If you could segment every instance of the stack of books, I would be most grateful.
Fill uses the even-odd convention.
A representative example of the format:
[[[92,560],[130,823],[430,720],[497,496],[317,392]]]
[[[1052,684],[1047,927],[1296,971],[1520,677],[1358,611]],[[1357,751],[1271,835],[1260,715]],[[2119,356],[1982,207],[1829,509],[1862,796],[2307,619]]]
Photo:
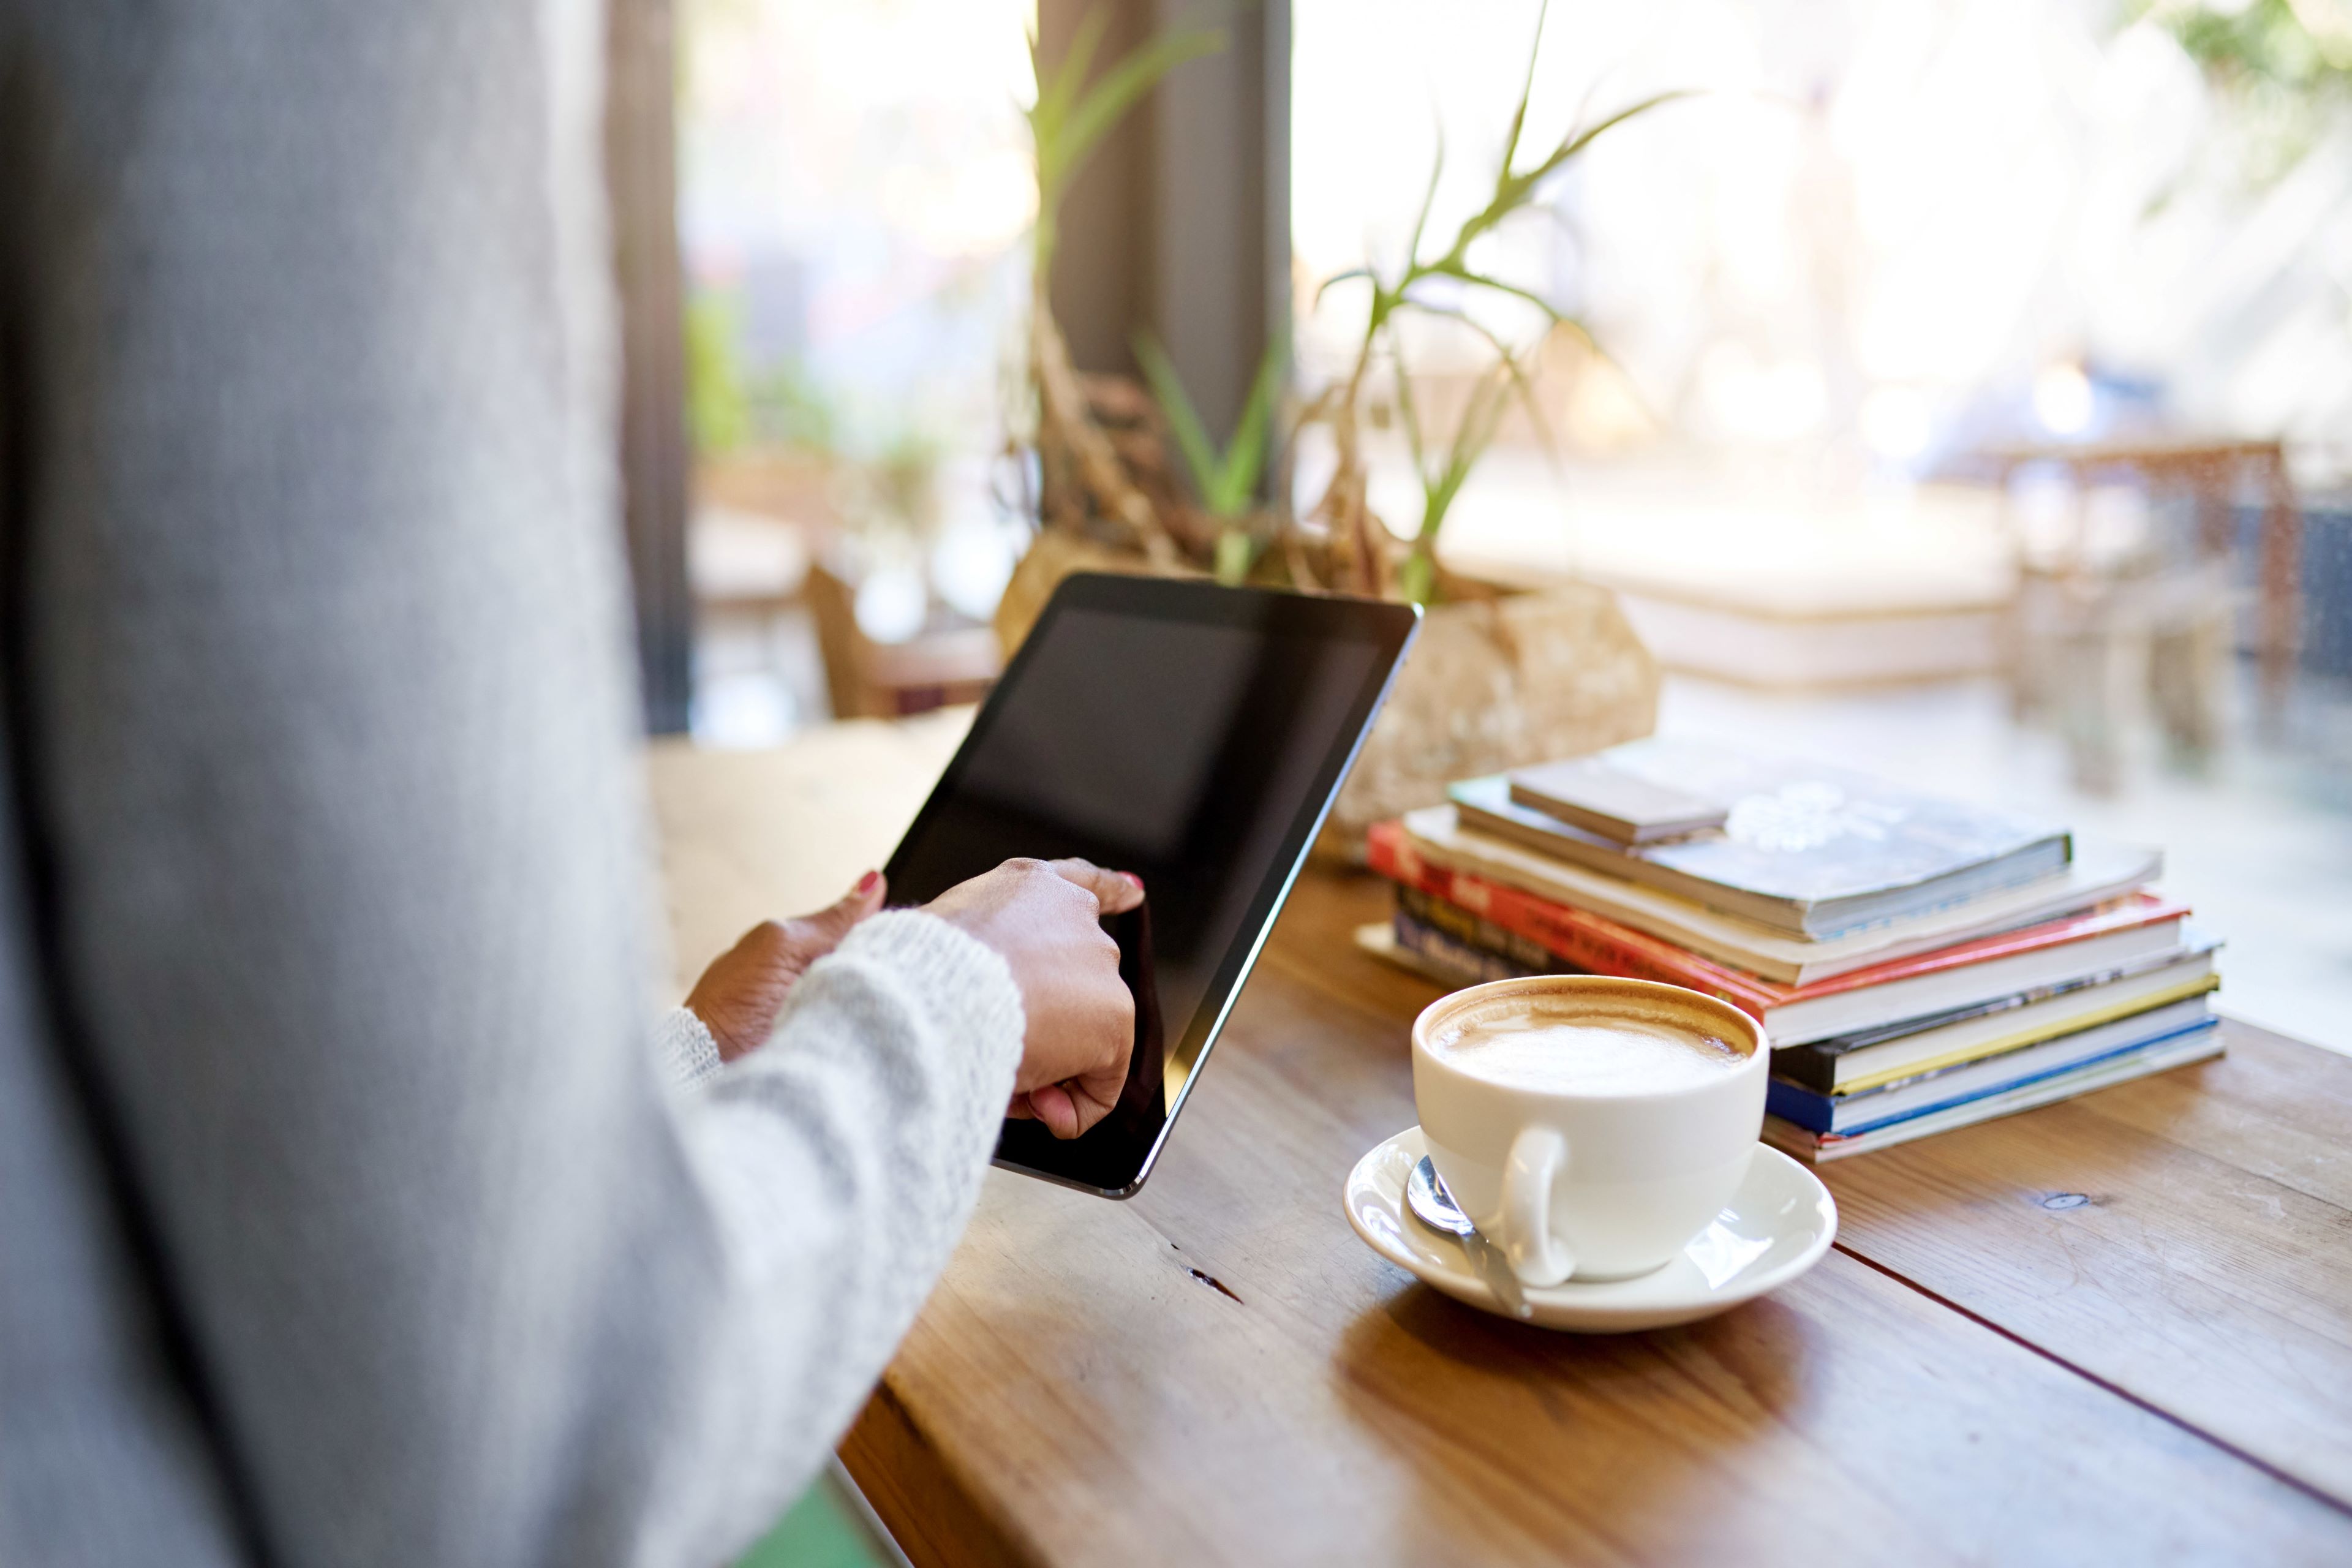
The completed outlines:
[[[2015,815],[1927,797],[1841,770],[1681,742],[1649,739],[1581,759],[1455,784],[1450,802],[1372,828],[1370,863],[1398,886],[1394,920],[1358,931],[1360,946],[1450,985],[1540,973],[1596,973],[1671,982],[1724,998],[1760,1019],[1774,1047],[1766,1140],[1808,1160],[1831,1160],[2028,1109],[2221,1053],[2210,1005],[2218,943],[2189,923],[2189,910],[2147,888],[2161,868],[2156,851],[2077,842],[2068,831]]]

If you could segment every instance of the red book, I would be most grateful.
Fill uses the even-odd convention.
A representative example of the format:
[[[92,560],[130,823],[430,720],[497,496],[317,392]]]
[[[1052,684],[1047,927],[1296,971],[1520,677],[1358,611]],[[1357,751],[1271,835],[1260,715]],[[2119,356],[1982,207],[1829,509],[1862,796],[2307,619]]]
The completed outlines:
[[[1432,863],[1414,850],[1401,824],[1386,821],[1370,828],[1368,849],[1372,868],[1392,880],[1443,900],[1531,941],[1580,970],[1681,984],[1731,1003],[1761,1021],[1776,1045],[1792,1045],[1929,1015],[2104,972],[2122,963],[2179,947],[2186,907],[2142,890],[2067,916],[1797,985],[1782,984],[1725,965],[1593,912],[1547,900],[1482,877]]]

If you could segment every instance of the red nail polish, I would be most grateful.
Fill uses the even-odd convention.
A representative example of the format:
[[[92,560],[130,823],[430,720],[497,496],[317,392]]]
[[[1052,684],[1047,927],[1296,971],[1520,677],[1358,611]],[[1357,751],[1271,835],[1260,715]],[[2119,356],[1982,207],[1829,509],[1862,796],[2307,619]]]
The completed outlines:
[[[1125,871],[1121,871],[1118,873],[1122,879],[1139,890],[1143,889],[1144,885],[1140,877],[1135,873]]]
[[[860,878],[854,889],[856,894],[863,895],[871,891],[880,879],[880,873],[876,870],[869,870]]]

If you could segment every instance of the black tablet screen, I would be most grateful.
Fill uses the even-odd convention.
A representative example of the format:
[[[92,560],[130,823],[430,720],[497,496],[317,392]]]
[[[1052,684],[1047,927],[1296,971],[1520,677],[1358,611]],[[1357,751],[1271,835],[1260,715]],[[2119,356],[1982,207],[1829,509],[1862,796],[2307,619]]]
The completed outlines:
[[[1143,878],[1145,908],[1110,922],[1139,1009],[1135,1058],[1120,1109],[1079,1140],[1055,1141],[1034,1121],[1007,1121],[999,1160],[1099,1191],[1124,1192],[1139,1182],[1277,905],[1412,628],[1412,613],[1399,606],[1092,576],[1070,580],[1049,606],[888,867],[892,902],[919,902],[1012,857],[1078,857]]]

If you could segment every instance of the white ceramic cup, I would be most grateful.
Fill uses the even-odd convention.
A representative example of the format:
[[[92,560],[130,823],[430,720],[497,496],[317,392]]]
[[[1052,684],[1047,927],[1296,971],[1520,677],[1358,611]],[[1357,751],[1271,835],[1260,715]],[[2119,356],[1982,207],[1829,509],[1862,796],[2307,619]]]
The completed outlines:
[[[1518,1279],[1530,1287],[1634,1277],[1662,1267],[1713,1220],[1740,1184],[1761,1130],[1769,1048],[1760,1024],[1726,1003],[1679,986],[1613,977],[1560,975],[1507,980],[1470,987],[1433,1002],[1416,1018],[1412,1036],[1415,1100],[1430,1157],[1453,1198],[1483,1234],[1500,1247]],[[1467,1011],[1531,997],[1547,999],[1569,1023],[1662,1025],[1715,1037],[1746,1059],[1697,1083],[1607,1092],[1508,1085],[1475,1075],[1431,1050],[1432,1037]]]

